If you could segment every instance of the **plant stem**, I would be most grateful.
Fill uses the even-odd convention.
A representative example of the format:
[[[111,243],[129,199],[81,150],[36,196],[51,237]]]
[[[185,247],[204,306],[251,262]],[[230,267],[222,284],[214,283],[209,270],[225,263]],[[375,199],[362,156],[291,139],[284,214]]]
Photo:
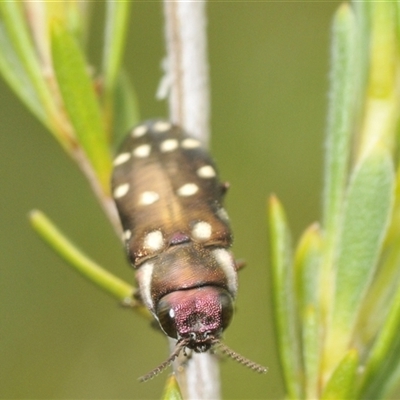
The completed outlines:
[[[166,26],[167,72],[168,80],[171,84],[169,98],[170,117],[172,121],[184,127],[190,134],[207,143],[209,138],[210,101],[207,50],[205,2],[202,0],[197,2],[164,2],[164,7]]]
[[[164,8],[166,27],[167,73],[166,80],[171,84],[169,98],[170,118],[204,143],[208,143],[209,135],[209,93],[208,62],[207,58],[205,2],[201,0],[197,2],[172,2],[164,0]],[[200,354],[194,353],[186,368],[182,368],[182,359],[178,358],[174,364],[174,368],[184,399],[209,399],[216,400],[220,398],[219,370],[217,360],[210,352]]]
[[[32,226],[42,239],[64,259],[78,272],[87,278],[101,288],[106,292],[125,304],[136,305],[133,296],[134,290],[133,286],[116,277],[93,261],[71,243],[43,213],[37,210],[32,210],[29,215]]]

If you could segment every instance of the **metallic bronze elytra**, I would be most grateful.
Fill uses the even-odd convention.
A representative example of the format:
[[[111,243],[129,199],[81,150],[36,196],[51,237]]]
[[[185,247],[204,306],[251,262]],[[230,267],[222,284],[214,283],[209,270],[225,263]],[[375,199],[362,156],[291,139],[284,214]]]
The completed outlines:
[[[222,333],[230,323],[233,313],[233,306],[237,291],[237,266],[229,249],[233,241],[227,214],[222,203],[229,184],[219,182],[216,166],[201,142],[185,133],[182,129],[165,120],[150,120],[133,128],[114,160],[114,170],[112,180],[112,191],[123,227],[125,244],[128,256],[135,270],[141,298],[167,335],[178,340],[177,349],[169,359],[144,378],[146,380],[160,372],[176,357],[181,349],[186,347],[197,352],[203,352],[217,345],[225,349],[225,353],[239,359],[238,355],[219,342]],[[245,364],[257,365],[241,357]]]
[[[116,159],[123,154],[131,154],[130,160],[116,166],[114,170],[112,187],[114,192],[122,185],[129,184],[129,193],[119,198],[115,199],[125,233],[130,230],[132,234],[128,243],[129,247],[128,252],[135,267],[139,266],[148,256],[152,257],[155,253],[143,247],[144,236],[149,232],[163,227],[164,237],[163,247],[156,250],[160,252],[170,245],[190,241],[192,228],[196,222],[204,221],[213,226],[212,234],[207,240],[207,246],[217,246],[228,247],[233,243],[226,215],[222,207],[222,198],[226,187],[219,183],[215,176],[200,178],[195,171],[208,171],[203,167],[210,167],[208,176],[212,175],[212,170],[216,175],[216,168],[212,160],[199,142],[186,135],[180,128],[171,125],[170,129],[160,133],[153,127],[162,121],[154,121],[138,127],[147,127],[146,133],[138,137],[129,136],[124,142]],[[186,189],[187,196],[178,196],[180,188]],[[192,195],[190,191],[197,188],[197,192]],[[218,213],[224,214],[225,218],[218,217]]]

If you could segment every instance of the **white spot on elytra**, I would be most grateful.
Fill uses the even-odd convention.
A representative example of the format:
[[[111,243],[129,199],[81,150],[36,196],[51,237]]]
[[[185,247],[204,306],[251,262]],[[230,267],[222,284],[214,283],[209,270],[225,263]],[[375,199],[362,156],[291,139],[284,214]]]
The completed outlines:
[[[216,212],[220,219],[227,222],[229,221],[229,217],[227,212],[226,211],[222,206],[217,212]]]
[[[139,204],[142,205],[149,205],[154,203],[159,200],[160,197],[159,194],[153,191],[146,191],[142,193],[139,198]]]
[[[164,243],[163,235],[162,234],[158,229],[147,234],[144,239],[144,246],[149,250],[155,251],[159,250],[163,247]]]
[[[202,240],[206,240],[210,238],[211,237],[212,229],[211,225],[209,223],[202,221],[200,221],[195,224],[192,230],[192,234],[195,239]]]
[[[228,282],[228,286],[230,291],[234,296],[236,295],[238,283],[237,282],[237,274],[235,266],[235,262],[230,252],[223,248],[219,248],[214,250],[213,251],[214,256],[218,263],[222,268],[227,278]]]
[[[181,143],[181,147],[187,149],[191,149],[196,148],[201,146],[201,142],[195,139],[191,138],[185,138]]]
[[[171,308],[169,311],[169,314],[170,318],[174,318],[175,317],[175,313],[174,309]]]
[[[170,122],[166,121],[158,121],[154,123],[153,127],[152,127],[154,131],[161,133],[169,130],[171,127],[172,126]]]
[[[124,240],[129,240],[131,238],[132,234],[133,233],[129,230],[125,230],[127,231],[124,231],[123,236]]]
[[[148,129],[149,128],[145,125],[142,125],[135,127],[132,132],[131,135],[136,138],[141,137],[147,133]]]
[[[178,141],[175,139],[168,139],[164,141],[163,141],[160,146],[160,151],[163,152],[169,152],[175,150],[178,146]]]
[[[212,178],[216,176],[216,173],[213,167],[209,165],[207,165],[200,167],[197,171],[197,175],[201,178]]]
[[[115,199],[121,198],[122,197],[128,193],[130,187],[129,183],[125,183],[118,186],[114,189],[113,195]]]
[[[145,158],[149,156],[151,150],[151,146],[148,144],[144,144],[137,147],[133,150],[133,155],[136,157],[141,158]]]
[[[124,163],[130,159],[131,155],[130,153],[126,152],[118,155],[114,160],[113,165],[116,166],[120,165]]]
[[[196,193],[198,190],[199,189],[197,185],[193,183],[189,183],[180,187],[177,191],[177,193],[178,195],[183,197],[190,196]]]

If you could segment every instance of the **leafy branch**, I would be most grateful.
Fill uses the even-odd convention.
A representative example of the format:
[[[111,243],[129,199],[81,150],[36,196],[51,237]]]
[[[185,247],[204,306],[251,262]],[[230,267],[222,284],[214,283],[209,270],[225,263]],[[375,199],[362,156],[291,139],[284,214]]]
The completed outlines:
[[[84,174],[116,233],[121,237],[121,228],[115,205],[110,193],[110,177],[112,169],[112,154],[114,146],[128,130],[139,121],[139,113],[135,94],[121,66],[123,51],[129,20],[130,2],[107,1],[101,64],[98,71],[88,63],[84,49],[91,2],[36,2],[12,0],[0,3],[0,73],[19,98],[52,134]],[[32,226],[42,239],[73,268],[113,297],[148,318],[151,314],[142,304],[134,299],[134,287],[109,272],[88,257],[66,238],[48,217],[40,211],[32,211],[29,216]],[[200,54],[195,62],[185,62],[185,66],[177,65],[168,72],[188,74],[194,66],[204,68],[200,77],[206,84],[201,87],[203,115],[199,114],[195,121],[189,114],[185,120],[173,119],[186,127],[195,124],[204,128],[208,123],[208,97],[204,23],[191,32],[203,40],[203,50]],[[181,398],[179,385],[187,398],[205,389],[199,385],[189,388],[187,377],[202,375],[194,361],[187,374],[180,372],[180,386],[173,377],[167,381],[164,399]],[[201,21],[204,16],[204,2],[198,4],[177,6],[177,13],[183,12],[183,26],[190,26],[190,20]],[[191,107],[197,102],[198,95],[193,87],[179,87],[179,95],[175,97],[175,103]],[[172,25],[175,30],[173,44],[177,38],[181,43],[188,45],[187,38],[182,27]],[[218,397],[219,385],[209,385],[213,390],[212,397]],[[176,56],[177,48],[170,48],[168,53],[171,60]],[[172,77],[172,93],[179,82]],[[214,365],[215,377],[218,370]],[[202,134],[208,135],[208,128]]]
[[[274,196],[269,204],[276,325],[278,333],[281,362],[284,372],[288,397],[294,399],[384,398],[393,389],[400,374],[398,331],[400,327],[400,291],[398,285],[400,276],[399,171],[397,152],[400,96],[399,90],[400,76],[397,3],[383,2],[356,2],[340,6],[333,21],[331,84],[327,134],[322,225],[314,224],[305,231],[294,252],[291,245],[291,235],[282,205]]]

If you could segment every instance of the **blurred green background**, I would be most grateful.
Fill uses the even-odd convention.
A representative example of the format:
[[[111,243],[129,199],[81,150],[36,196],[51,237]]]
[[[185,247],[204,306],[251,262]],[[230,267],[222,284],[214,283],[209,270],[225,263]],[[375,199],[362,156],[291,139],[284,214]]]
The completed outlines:
[[[224,399],[277,399],[283,396],[283,385],[277,355],[272,322],[266,212],[266,199],[272,193],[276,193],[285,205],[296,240],[304,228],[319,218],[322,181],[323,149],[326,115],[331,18],[340,2],[212,2],[208,4],[212,103],[212,151],[224,179],[231,183],[227,204],[235,234],[235,257],[247,259],[247,266],[240,274],[240,288],[235,319],[225,335],[226,343],[240,353],[269,367],[268,375],[260,376],[228,359],[220,364]],[[0,216],[0,313],[0,398],[71,399],[159,399],[166,375],[140,385],[136,379],[163,361],[167,355],[166,339],[137,315],[120,307],[109,297],[73,272],[39,240],[30,228],[26,216],[32,208],[42,209],[87,253],[114,273],[129,281],[133,281],[133,273],[126,263],[122,248],[80,173],[49,134],[25,109],[1,80],[0,85],[0,175],[1,179]],[[162,8],[160,2],[137,2],[133,7],[125,61],[126,68],[136,87],[143,119],[167,115],[165,104],[154,99],[160,76],[163,53]],[[96,3],[90,40],[90,61],[98,66],[103,6]]]

